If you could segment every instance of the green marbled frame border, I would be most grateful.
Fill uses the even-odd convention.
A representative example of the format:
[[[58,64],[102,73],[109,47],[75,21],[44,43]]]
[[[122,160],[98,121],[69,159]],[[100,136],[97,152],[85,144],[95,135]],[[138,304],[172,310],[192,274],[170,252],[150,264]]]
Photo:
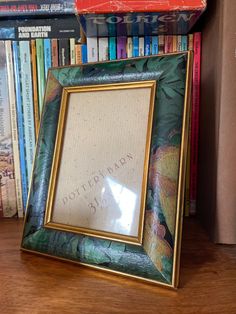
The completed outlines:
[[[191,69],[191,52],[180,53],[123,60],[110,62],[55,68],[49,71],[39,134],[25,220],[21,249],[102,269],[146,280],[166,286],[176,288],[178,284],[180,245],[181,240],[186,158],[187,152],[188,125]],[[63,86],[82,86],[117,83],[145,81],[152,80],[157,81],[149,164],[149,173],[145,214],[143,246],[139,246],[78,234],[44,228],[44,218],[56,138]]]

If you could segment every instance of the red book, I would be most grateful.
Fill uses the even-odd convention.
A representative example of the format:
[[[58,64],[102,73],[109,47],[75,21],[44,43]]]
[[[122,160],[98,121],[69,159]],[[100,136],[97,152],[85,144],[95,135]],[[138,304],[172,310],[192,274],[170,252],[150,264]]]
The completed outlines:
[[[167,34],[185,34],[190,30],[206,7],[206,0],[151,0],[119,0],[115,1],[99,0],[75,0],[75,9],[79,20],[87,36],[107,36],[107,29],[112,28],[113,29],[120,24],[124,26],[124,33],[118,35],[123,36],[137,35],[137,27],[140,36],[148,35]]]
[[[190,165],[190,214],[195,214],[196,212],[197,185],[198,157],[198,149],[199,127],[199,120],[200,98],[200,86],[201,64],[201,33],[197,32],[199,33],[194,33],[193,38],[193,48],[194,52],[193,69],[192,95],[192,102],[191,125],[191,140],[190,138],[191,143],[190,148],[191,146]]]

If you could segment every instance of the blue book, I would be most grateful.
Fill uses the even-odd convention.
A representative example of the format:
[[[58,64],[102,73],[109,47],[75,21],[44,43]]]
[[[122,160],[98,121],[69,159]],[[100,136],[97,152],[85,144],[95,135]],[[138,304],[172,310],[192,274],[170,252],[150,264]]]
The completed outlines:
[[[137,36],[133,36],[133,57],[138,57],[139,55],[139,37]]]
[[[158,36],[152,36],[152,55],[158,54],[159,50],[158,49]]]
[[[45,80],[47,77],[48,69],[51,68],[52,64],[51,55],[52,57],[51,48],[51,42],[49,38],[45,38],[47,39],[44,39],[44,46],[43,44],[44,50],[44,66],[45,72],[44,70],[45,76]]]
[[[183,35],[181,38],[181,51],[185,51],[188,50],[188,40],[187,36]]]
[[[109,60],[115,60],[117,58],[116,55],[116,37],[109,37]]]
[[[82,59],[82,63],[87,63],[88,62],[87,59],[87,45],[86,44],[82,44],[81,47]]]
[[[24,124],[25,147],[27,171],[28,187],[30,183],[30,181],[32,168],[35,150],[35,137],[34,116],[33,95],[32,78],[31,59],[30,50],[30,46],[29,41],[19,41],[20,69],[21,85],[22,101],[23,112]]]
[[[149,56],[151,53],[151,40],[150,36],[145,36],[144,39],[144,50],[145,56]]]
[[[19,61],[19,53],[18,42],[14,41],[13,41],[12,45],[13,51],[13,62],[14,68],[15,86],[16,100],[17,122],[18,136],[19,146],[20,164],[21,174],[22,194],[23,206],[24,210],[26,208],[28,189],[28,185],[26,161],[25,149],[24,132],[24,123],[22,106],[21,89]]]

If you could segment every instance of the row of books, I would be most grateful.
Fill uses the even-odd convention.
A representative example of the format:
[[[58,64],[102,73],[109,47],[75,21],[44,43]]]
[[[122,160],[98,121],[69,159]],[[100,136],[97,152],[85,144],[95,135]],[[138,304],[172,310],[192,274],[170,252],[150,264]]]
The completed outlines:
[[[198,145],[199,114],[200,98],[200,74],[201,52],[201,33],[197,32],[197,33],[186,35],[170,35],[148,36],[135,36],[101,37],[95,37],[87,38],[87,58],[88,62],[92,62],[112,60],[126,58],[146,56],[160,54],[178,52],[189,50],[192,50],[194,54],[193,69],[193,84],[192,93],[191,116],[191,124],[189,140],[189,145],[190,149],[188,159],[188,164],[186,188],[186,203],[185,205],[186,215],[191,214],[195,214],[196,210],[197,184]]]
[[[87,44],[80,44],[79,39],[71,38],[49,39],[51,38],[16,41],[0,41],[1,65],[0,98],[0,109],[1,113],[0,124],[0,177],[1,183],[0,196],[0,216],[11,217],[17,214],[22,217],[26,203],[34,153],[35,143],[39,125],[39,119],[42,108],[47,72],[50,67],[78,64],[89,62],[112,60],[129,57],[133,57],[179,51],[190,49],[195,50],[195,61],[200,57],[200,50],[195,47],[200,47],[200,32],[186,36],[155,36],[135,37],[87,38]],[[190,201],[194,210],[196,171],[195,172],[196,158],[189,157],[189,162],[191,163],[189,179],[187,185],[187,201],[186,206],[188,212]],[[197,136],[197,113],[199,109],[199,101],[195,94],[193,98],[192,111],[194,115],[192,119],[191,145],[192,149],[190,156],[195,156]],[[195,91],[200,87],[195,84]],[[197,69],[199,74],[200,62]]]
[[[48,69],[53,66],[61,66],[85,62],[87,54],[86,45],[79,43],[76,38],[45,39],[39,38],[34,40],[14,41],[0,41],[0,150],[0,216],[7,217],[11,217],[17,214],[22,217],[26,204],[29,184],[30,180],[35,147],[35,143],[38,130],[40,114],[42,110],[44,91]]]

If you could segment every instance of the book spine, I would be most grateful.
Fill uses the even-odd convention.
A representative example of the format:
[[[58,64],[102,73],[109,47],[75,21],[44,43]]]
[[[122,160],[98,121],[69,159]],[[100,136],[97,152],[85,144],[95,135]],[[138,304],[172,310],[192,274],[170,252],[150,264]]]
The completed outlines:
[[[164,51],[165,53],[169,53],[173,51],[173,38],[171,37],[174,37],[170,35],[166,35],[165,38]]]
[[[145,36],[144,39],[144,45],[145,49],[144,47],[144,52],[145,56],[149,56],[151,53],[151,37],[149,36]]]
[[[127,58],[126,46],[127,44],[127,37],[123,36],[118,36],[117,39],[117,59],[123,59]]]
[[[144,39],[143,35],[142,37],[141,35],[139,38],[139,56],[144,56],[145,54]]]
[[[116,60],[116,37],[109,37],[109,59],[112,60]]]
[[[76,44],[75,47],[75,63],[78,64],[82,64],[82,45],[80,44]]]
[[[182,35],[181,38],[181,51],[185,51],[188,50],[188,37],[186,35]]]
[[[194,46],[193,43],[193,34],[189,34],[188,37],[188,49],[193,51]]]
[[[88,62],[97,62],[98,60],[98,41],[97,37],[89,37],[91,38],[87,38],[87,58]]]
[[[32,70],[33,86],[34,112],[34,119],[35,131],[35,135],[37,136],[39,129],[39,111],[38,94],[37,75],[37,69],[36,50],[36,44],[35,40],[31,40],[30,42],[31,50],[31,54]]]
[[[132,57],[133,53],[133,44],[132,37],[128,37],[127,40],[127,57],[130,58]]]
[[[102,37],[98,38],[98,47],[99,61],[105,61],[109,60],[108,51],[108,37]]]
[[[82,62],[83,64],[88,62],[87,57],[87,44],[82,43],[81,45],[82,55]]]
[[[51,60],[51,43],[50,39],[46,38],[45,40],[44,38],[44,45],[43,43],[44,49],[44,65],[45,81],[47,78],[47,76],[49,68],[51,68],[52,61]]]
[[[19,148],[18,135],[17,123],[16,110],[16,103],[15,92],[14,77],[13,68],[12,51],[11,42],[6,40],[5,44],[6,54],[7,66],[8,82],[9,98],[10,110],[11,124],[12,144],[13,150],[14,168],[15,178],[16,198],[18,214],[18,217],[23,217],[23,209],[22,194],[21,177],[20,164],[19,151],[18,146]]]
[[[51,42],[52,58],[52,67],[58,67],[59,62],[58,61],[58,40],[54,38],[53,38]]]
[[[61,38],[59,39],[58,40],[59,59],[59,64],[60,66],[64,66],[69,65],[70,61],[69,56],[69,40],[64,38]]]
[[[19,41],[20,65],[21,78],[22,94],[22,101],[24,121],[25,146],[27,166],[28,180],[28,187],[29,185],[29,180],[31,176],[32,167],[34,155],[35,145],[35,132],[34,123],[33,100],[33,96],[31,68],[30,50],[30,46],[28,41]]]
[[[73,65],[75,64],[75,38],[71,38],[69,39],[70,45],[69,43],[70,47],[70,64]]]
[[[23,117],[23,109],[22,105],[21,88],[19,61],[19,51],[18,42],[14,41],[12,42],[13,54],[14,75],[15,81],[16,104],[17,127],[18,129],[19,151],[20,164],[21,174],[22,196],[23,202],[23,206],[25,210],[26,207],[27,198],[28,190],[27,169],[26,165],[25,146],[24,124]]]
[[[0,16],[6,17],[7,16],[23,16],[48,15],[71,14],[75,13],[74,5],[74,1],[70,0],[65,1],[57,0],[52,2],[47,0],[40,0],[40,2],[34,1],[16,1],[3,1],[0,5]]]
[[[158,46],[158,36],[152,36],[152,55],[155,55],[159,53]]]
[[[183,36],[179,35],[177,37],[177,51],[180,52],[182,51],[182,37]]]
[[[39,38],[37,39],[36,40],[36,46],[37,64],[37,74],[38,90],[39,108],[40,115],[41,115],[43,104],[44,95],[45,85],[45,81],[44,62],[44,52],[43,39]]]
[[[193,42],[194,57],[193,64],[193,72],[192,95],[192,103],[191,126],[191,145],[190,168],[190,214],[196,214],[196,204],[197,188],[198,154],[198,149],[199,127],[199,120],[200,98],[200,88],[201,54],[201,33],[197,32],[199,33],[194,33]]]
[[[177,37],[178,36],[174,35],[172,37],[172,52],[177,52],[178,51],[177,46]]]
[[[138,57],[139,55],[139,37],[137,36],[133,36],[133,57]]]
[[[5,46],[5,42],[0,41],[1,63],[0,61],[0,157],[1,161],[0,166],[0,183],[2,199],[3,215],[5,217],[12,217],[17,214],[17,210],[16,195],[14,173],[13,153],[12,146],[12,140],[10,120],[10,112],[9,95],[7,75],[7,64]]]
[[[163,54],[164,53],[165,45],[165,36],[163,35],[159,35],[158,38],[159,39],[158,42],[159,54]]]

